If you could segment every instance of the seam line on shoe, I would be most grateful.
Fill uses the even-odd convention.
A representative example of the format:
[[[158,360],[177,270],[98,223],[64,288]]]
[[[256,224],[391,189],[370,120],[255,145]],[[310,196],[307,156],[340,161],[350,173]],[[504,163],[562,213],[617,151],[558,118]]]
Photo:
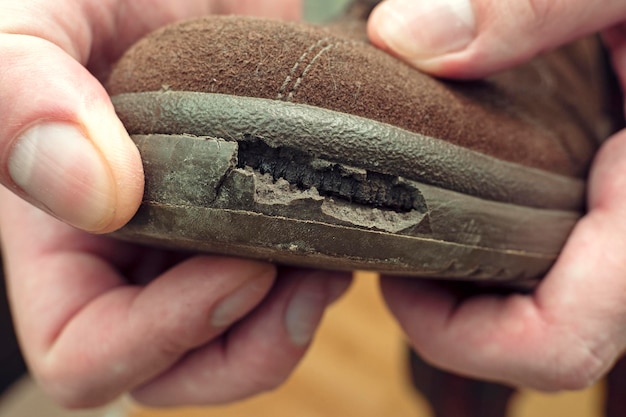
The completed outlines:
[[[287,101],[291,101],[301,84],[303,80],[308,74],[308,73],[322,55],[337,46],[337,44],[330,44],[317,53],[317,55],[311,60],[302,73],[297,79],[294,85],[288,94]]]
[[[328,42],[329,38],[323,38],[313,44],[300,56],[291,69],[285,80],[278,91],[277,97],[278,101],[283,99],[288,86],[292,80],[301,64],[302,64],[309,54],[313,52],[317,48]]]

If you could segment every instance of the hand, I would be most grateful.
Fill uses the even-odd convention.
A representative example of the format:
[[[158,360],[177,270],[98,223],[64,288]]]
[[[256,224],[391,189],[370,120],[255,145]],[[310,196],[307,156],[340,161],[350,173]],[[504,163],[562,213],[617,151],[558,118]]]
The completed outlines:
[[[383,279],[382,288],[388,305],[398,319],[415,348],[427,360],[440,367],[470,376],[546,390],[579,389],[592,384],[607,372],[626,347],[626,131],[621,131],[608,140],[599,151],[589,178],[588,213],[577,225],[556,264],[533,295],[494,296],[484,295],[461,299],[438,285],[390,278]],[[373,42],[418,68],[436,75],[455,78],[481,77],[501,69],[513,66],[547,49],[558,46],[583,35],[602,30],[616,72],[624,88],[626,84],[626,3],[620,0],[604,1],[602,5],[584,0],[553,1],[549,0],[476,0],[470,1],[387,0],[375,10],[369,22],[369,32]]]
[[[141,160],[116,116],[106,93],[94,74],[103,78],[112,62],[139,36],[170,21],[211,12],[267,13],[289,18],[299,15],[296,1],[121,1],[80,0],[60,2],[0,0],[0,150],[0,196],[0,228],[10,299],[20,341],[32,373],[46,391],[67,407],[101,406],[127,390],[149,405],[212,404],[236,400],[276,386],[285,379],[302,356],[326,307],[344,291],[350,279],[345,275],[292,269],[279,271],[271,264],[220,257],[196,256],[148,249],[83,232],[109,232],[123,225],[134,213],[140,203],[143,182]],[[59,221],[18,198],[16,194],[65,222]]]

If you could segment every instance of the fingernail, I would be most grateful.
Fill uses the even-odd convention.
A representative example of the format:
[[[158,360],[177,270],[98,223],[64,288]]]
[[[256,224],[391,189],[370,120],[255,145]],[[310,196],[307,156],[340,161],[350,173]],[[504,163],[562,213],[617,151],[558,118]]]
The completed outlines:
[[[388,0],[380,5],[376,12],[378,34],[388,47],[401,56],[410,60],[417,61],[433,58],[444,54],[461,50],[471,42],[475,35],[475,21],[473,9],[470,0]]]
[[[285,323],[288,334],[292,342],[297,346],[305,346],[310,343],[324,312],[329,300],[327,281],[312,274],[304,279],[299,285],[288,304],[285,316]]]
[[[232,324],[254,308],[263,299],[271,285],[271,281],[273,281],[274,273],[265,277],[254,278],[235,290],[220,303],[213,311],[211,318],[211,325],[216,328],[226,327]]]
[[[8,169],[11,179],[30,196],[39,207],[62,220],[74,226],[87,231],[98,231],[107,225],[114,213],[114,188],[110,174],[99,153],[76,125],[57,122],[46,122],[30,128],[17,139],[8,160]]]

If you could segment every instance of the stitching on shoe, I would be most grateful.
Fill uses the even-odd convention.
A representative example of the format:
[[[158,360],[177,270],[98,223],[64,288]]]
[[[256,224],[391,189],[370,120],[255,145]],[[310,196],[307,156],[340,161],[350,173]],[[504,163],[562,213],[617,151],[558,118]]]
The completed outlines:
[[[329,43],[329,38],[324,38],[311,45],[296,62],[290,71],[280,88],[277,95],[277,100],[290,100],[293,96],[293,94],[301,84],[303,78],[311,67],[323,53],[332,48],[335,45]],[[288,88],[300,68],[311,53],[322,46],[322,48],[313,58],[309,60],[307,65],[302,72],[296,79],[294,86]]]
[[[289,84],[295,75],[297,70],[309,54],[315,49],[327,42],[329,38],[323,38],[309,47],[301,56],[295,63],[280,88],[276,99],[282,100]]]
[[[287,101],[287,102],[291,101],[297,92],[306,76],[322,55],[334,48],[341,45],[352,44],[358,44],[360,43],[352,40],[332,43],[328,43],[330,38],[324,38],[312,45],[307,50],[297,61],[283,83],[277,95],[277,100]],[[288,89],[289,84],[291,83],[299,69],[311,53],[321,46],[321,48],[316,55],[311,58],[306,66],[295,80],[291,88]]]
[[[287,97],[287,101],[291,101],[301,84],[303,80],[308,74],[310,70],[320,57],[325,53],[336,46],[338,44],[332,44],[325,47],[311,60],[302,73],[297,79],[294,85],[290,91]]]

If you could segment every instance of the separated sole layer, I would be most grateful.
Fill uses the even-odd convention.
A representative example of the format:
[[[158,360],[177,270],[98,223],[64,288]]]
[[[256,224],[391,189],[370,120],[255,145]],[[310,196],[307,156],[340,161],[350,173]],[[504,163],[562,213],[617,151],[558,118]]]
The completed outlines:
[[[363,118],[314,107],[271,100],[203,93],[163,92],[124,94],[113,98],[117,112],[137,144],[143,158],[146,177],[145,201],[134,219],[115,235],[130,240],[161,246],[259,258],[288,264],[337,269],[364,269],[395,274],[473,280],[522,280],[541,276],[551,267],[580,214],[585,187],[581,181],[506,162],[432,138]]]

